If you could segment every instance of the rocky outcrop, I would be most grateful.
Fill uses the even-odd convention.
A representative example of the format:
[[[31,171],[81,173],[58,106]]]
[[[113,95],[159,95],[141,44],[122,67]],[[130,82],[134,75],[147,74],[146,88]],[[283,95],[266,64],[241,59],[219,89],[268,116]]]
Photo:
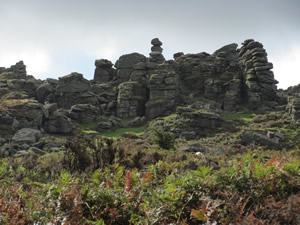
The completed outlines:
[[[118,89],[119,89],[118,93],[117,104],[117,116],[121,118],[134,117],[139,116],[143,116],[145,113],[145,105],[147,98],[146,100],[147,93],[146,95],[146,90],[143,85],[136,81],[128,81],[130,82],[125,82],[119,85]]]
[[[52,134],[71,134],[73,131],[73,123],[72,125],[71,119],[66,116],[67,113],[63,111],[59,110],[56,110],[56,111],[49,115],[48,119],[45,122],[45,131]]]
[[[239,69],[238,58],[237,44],[231,44],[221,48],[211,55],[204,52],[197,54],[189,54],[185,55],[181,53],[174,55],[175,59],[175,69],[179,76],[179,82],[180,98],[183,102],[183,104],[193,104],[199,102],[203,102],[203,98],[217,102],[218,102],[221,108],[227,111],[233,110],[236,106],[242,102],[241,92],[242,84],[242,74]]]
[[[87,123],[95,121],[98,116],[100,115],[100,111],[99,108],[96,107],[88,104],[76,104],[71,107],[68,117],[69,117],[73,120],[79,123]]]
[[[245,130],[240,136],[242,144],[246,145],[251,144],[256,144],[266,146],[270,148],[278,149],[281,148],[284,137],[283,133],[279,131],[277,132],[266,131],[254,130]]]
[[[79,104],[89,104],[96,105],[98,104],[98,100],[96,94],[90,91],[90,85],[89,81],[84,78],[82,74],[78,73],[72,73],[69,75],[67,75],[60,78],[56,87],[56,91],[57,95],[56,97],[58,105],[59,108],[70,109],[72,105]]]
[[[260,107],[264,106],[272,108],[276,105],[276,92],[277,88],[276,85],[278,82],[274,79],[274,75],[271,69],[273,68],[273,64],[268,61],[267,54],[262,44],[252,39],[248,39],[243,42],[239,54],[241,67],[243,71],[243,76],[244,84],[243,91],[247,100],[248,104],[251,109],[257,109]]]
[[[288,100],[287,109],[288,113],[290,114],[292,118],[295,122],[300,124],[300,94],[299,97],[295,96],[289,96]]]
[[[132,54],[127,54],[120,57],[117,61],[115,65],[115,66],[117,70],[117,80],[119,84],[125,82],[129,81],[130,79],[131,74],[133,70],[134,65],[141,62],[146,62],[147,60],[147,59],[144,55],[137,53],[130,53]]]
[[[95,70],[94,77],[94,81],[101,82],[101,83],[106,82],[113,80],[115,72],[115,71],[112,67],[113,65],[111,61],[104,59],[100,59],[102,60],[96,60],[95,63],[96,68]]]
[[[146,105],[146,116],[148,119],[152,119],[158,116],[162,116],[171,114],[175,110],[176,100],[178,93],[178,74],[172,69],[174,65],[165,63],[166,64],[160,64],[158,67],[150,77],[148,82],[148,86],[150,94],[149,96],[149,100]]]
[[[150,123],[150,127],[155,129],[172,132],[177,138],[182,137],[180,138],[185,138],[188,140],[195,139],[201,137],[205,137],[219,132],[223,130],[223,125],[225,121],[221,116],[211,111],[203,110],[199,110],[188,107],[177,107],[177,113],[163,118],[159,118]]]

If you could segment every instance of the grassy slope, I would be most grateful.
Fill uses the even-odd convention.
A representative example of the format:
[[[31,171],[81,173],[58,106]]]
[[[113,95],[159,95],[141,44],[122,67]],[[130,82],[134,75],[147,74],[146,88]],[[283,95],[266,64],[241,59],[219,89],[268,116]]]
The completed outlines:
[[[8,158],[0,160],[0,220],[0,224],[33,224],[33,222],[46,223],[50,221],[58,223],[64,220],[71,224],[208,224],[216,221],[220,224],[299,224],[300,218],[300,145],[299,140],[300,128],[293,125],[286,115],[277,113],[256,116],[251,113],[244,114],[227,114],[226,117],[236,121],[237,130],[232,133],[226,132],[210,137],[192,141],[177,140],[175,145],[198,143],[211,150],[218,148],[225,150],[223,155],[208,154],[197,157],[193,154],[162,150],[157,145],[152,143],[152,138],[122,139],[111,146],[100,141],[93,144],[83,139],[78,141],[72,140],[76,148],[67,150],[66,154],[52,153],[44,156],[32,155],[22,158]],[[263,146],[242,146],[239,142],[239,134],[244,129],[282,129],[287,137],[285,145],[288,151],[279,151],[269,150]],[[127,132],[142,133],[146,127],[138,128],[122,128],[110,133],[106,133],[106,137],[118,137]],[[106,163],[102,169],[96,169],[95,156],[101,156]],[[83,130],[92,130],[90,125],[83,128]]]

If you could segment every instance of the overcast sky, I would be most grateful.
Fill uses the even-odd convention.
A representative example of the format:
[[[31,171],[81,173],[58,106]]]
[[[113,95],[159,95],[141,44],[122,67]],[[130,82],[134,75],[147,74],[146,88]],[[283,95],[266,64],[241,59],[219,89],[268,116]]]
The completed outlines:
[[[40,79],[44,79],[49,77],[56,78],[76,71],[84,74],[87,79],[93,79],[95,59],[107,58],[114,63],[122,54],[138,52],[148,56],[151,46],[150,42],[152,38],[157,37],[163,42],[164,54],[167,59],[171,59],[174,53],[181,51],[185,53],[213,52],[224,45],[232,43],[240,43],[249,38],[262,42],[268,53],[269,61],[273,62],[275,77],[279,82],[279,87],[283,88],[300,83],[300,0],[166,0],[50,0],[0,0],[0,66],[8,67],[18,61],[23,60],[27,66],[28,73]]]

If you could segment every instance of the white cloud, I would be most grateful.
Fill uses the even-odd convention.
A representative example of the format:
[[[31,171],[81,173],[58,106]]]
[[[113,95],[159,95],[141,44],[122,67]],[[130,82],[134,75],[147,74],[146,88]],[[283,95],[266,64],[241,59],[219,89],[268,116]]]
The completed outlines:
[[[292,86],[296,85],[300,83],[300,43],[299,45],[295,45],[293,46],[289,49],[285,50],[285,52],[278,52],[275,56],[274,54],[272,59],[271,57],[270,60],[274,65],[274,69],[273,69],[275,76],[275,80],[276,78],[279,82],[278,87],[286,89],[290,86]]]

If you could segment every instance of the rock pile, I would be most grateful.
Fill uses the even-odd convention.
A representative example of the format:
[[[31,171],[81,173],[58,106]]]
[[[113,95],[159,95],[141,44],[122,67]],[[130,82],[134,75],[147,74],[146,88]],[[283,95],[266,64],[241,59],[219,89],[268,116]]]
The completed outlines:
[[[273,64],[269,62],[268,63],[267,54],[262,44],[252,39],[248,39],[243,42],[239,53],[240,61],[244,76],[243,79],[245,80],[244,87],[245,85],[244,91],[248,101],[250,108],[256,109],[262,105],[262,103],[267,106],[272,108],[276,99],[276,85],[278,82],[274,79],[274,75],[271,69],[273,68]]]
[[[115,70],[112,67],[113,65],[111,61],[105,59],[95,60],[95,65],[96,67],[94,75],[94,81],[101,82],[107,82],[112,80],[113,79]]]
[[[163,55],[162,54],[163,48],[160,46],[162,46],[162,42],[157,38],[153,38],[155,39],[152,39],[151,43],[153,46],[151,47],[151,51],[149,61],[152,62],[158,63],[158,64],[166,62],[165,61],[165,59]]]

